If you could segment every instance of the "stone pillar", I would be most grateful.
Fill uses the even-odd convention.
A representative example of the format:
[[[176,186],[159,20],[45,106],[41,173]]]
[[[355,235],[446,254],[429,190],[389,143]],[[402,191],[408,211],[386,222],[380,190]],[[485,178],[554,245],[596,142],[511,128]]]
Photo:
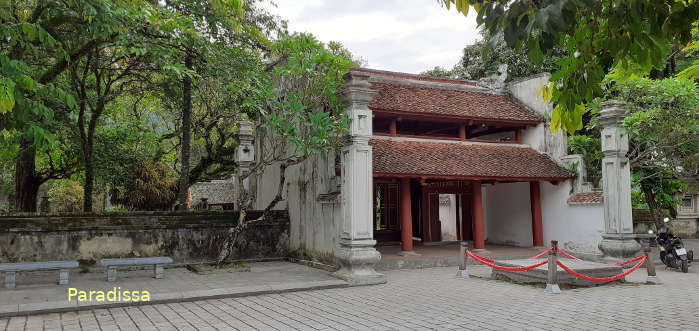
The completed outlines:
[[[253,134],[252,123],[248,121],[242,121],[238,123],[238,137],[239,143],[236,149],[236,159],[238,163],[237,176],[241,177],[248,176],[243,181],[243,188],[238,188],[238,198],[242,198],[243,191],[248,192],[250,189],[250,181],[249,172],[255,157],[254,145],[253,142],[254,138]]]
[[[530,184],[530,197],[532,225],[533,241],[533,246],[538,247],[543,247],[543,232],[542,211],[541,206],[540,187],[540,183],[537,181],[531,181]]]
[[[342,149],[342,167],[341,175],[342,179],[341,196],[342,220],[340,226],[340,234],[339,245],[335,250],[335,255],[342,267],[332,275],[354,284],[377,284],[386,282],[385,276],[376,272],[373,266],[380,260],[381,255],[374,247],[377,242],[373,239],[372,204],[373,189],[372,148],[368,144],[372,134],[372,114],[368,106],[376,92],[372,90],[369,81],[369,75],[363,72],[351,71],[344,76],[346,83],[341,93],[341,98],[346,107],[346,113],[350,120],[349,131],[345,145]]]
[[[483,213],[482,198],[481,181],[472,181],[472,200],[473,226],[474,250],[481,250],[485,249],[484,242],[484,220]]]
[[[625,103],[618,101],[608,101],[602,103],[602,108],[599,120],[603,128],[601,135],[601,143],[604,156],[602,162],[603,194],[605,232],[598,247],[608,259],[627,258],[637,256],[641,248],[640,244],[635,239],[633,229],[630,184],[630,167],[629,160],[626,156],[628,149],[628,134],[621,129],[621,124],[625,116]]]
[[[401,230],[402,249],[399,255],[417,255],[413,250],[413,240],[412,217],[411,203],[410,180],[409,178],[401,178],[400,183],[400,208]]]

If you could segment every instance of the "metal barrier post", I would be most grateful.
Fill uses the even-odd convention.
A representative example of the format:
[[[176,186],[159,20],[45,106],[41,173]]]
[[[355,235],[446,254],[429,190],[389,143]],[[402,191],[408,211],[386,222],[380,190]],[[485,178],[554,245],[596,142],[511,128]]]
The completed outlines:
[[[644,247],[644,252],[646,259],[645,264],[647,271],[647,278],[646,283],[649,284],[658,285],[662,284],[659,278],[657,277],[655,267],[651,260],[650,254],[651,250],[650,244],[648,247]]]
[[[460,245],[460,249],[461,263],[457,272],[457,276],[464,278],[469,278],[469,275],[467,269],[468,257],[466,254],[467,246],[467,242],[461,240]]]
[[[552,248],[548,256],[548,277],[546,287],[546,292],[550,293],[557,294],[561,293],[560,288],[557,282],[557,252],[558,248],[557,246],[558,242],[555,240],[551,240],[551,246]]]

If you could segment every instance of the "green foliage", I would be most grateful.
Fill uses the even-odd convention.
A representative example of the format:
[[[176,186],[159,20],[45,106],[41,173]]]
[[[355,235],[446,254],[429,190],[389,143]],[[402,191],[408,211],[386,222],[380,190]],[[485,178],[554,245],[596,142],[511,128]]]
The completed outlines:
[[[595,137],[582,135],[573,135],[568,137],[567,141],[569,154],[581,154],[583,157],[588,178],[585,179],[593,184],[593,185],[598,186],[601,179],[601,161],[604,156],[601,150],[601,145],[599,135]]]
[[[339,88],[344,83],[343,76],[354,63],[348,52],[338,52],[337,44],[326,46],[310,35],[301,34],[287,37],[272,46],[274,57],[281,59],[280,64],[274,68],[270,81],[276,86],[275,95],[267,111],[262,113],[263,122],[262,127],[271,131],[273,136],[288,140],[295,148],[297,156],[304,156],[324,152],[338,145],[342,134],[347,131],[348,119],[344,112],[344,108],[338,97]]]
[[[696,83],[685,79],[673,78],[655,80],[631,75],[620,81],[613,80],[614,75],[610,75],[604,86],[604,97],[628,102],[629,110],[622,126],[629,134],[629,154],[634,188],[632,196],[634,203],[637,207],[645,206],[659,213],[662,209],[673,211],[678,202],[673,197],[683,186],[678,178],[686,176],[696,176],[699,166],[699,88]],[[591,113],[596,117],[599,113],[599,102],[591,102],[590,107]],[[595,126],[597,121],[594,117],[590,125]],[[588,139],[599,139],[597,135]]]
[[[620,0],[614,1],[564,0],[530,1],[526,0],[441,0],[448,8],[454,3],[458,11],[467,14],[471,6],[477,13],[477,22],[492,34],[503,33],[506,44],[517,49],[524,47],[528,49],[530,59],[536,63],[541,63],[545,56],[549,56],[556,46],[566,48],[568,55],[555,62],[560,68],[550,77],[551,85],[543,87],[549,100],[556,104],[552,120],[552,129],[560,128],[572,132],[582,128],[583,104],[603,94],[600,84],[609,70],[617,65],[624,67],[637,64],[647,73],[653,68],[662,68],[666,58],[672,50],[672,45],[683,44],[690,40],[691,25],[699,19],[699,2],[691,0],[653,1]]]
[[[82,208],[84,191],[81,183],[71,180],[60,180],[55,182],[54,182],[48,192],[49,199],[52,211],[61,212],[79,212]]]
[[[125,183],[123,192],[113,192],[112,202],[123,206],[130,210],[168,210],[174,204],[177,187],[177,182],[170,169],[165,164],[152,162],[146,162],[134,165],[130,172],[133,174],[133,179]]]
[[[542,63],[536,63],[530,59],[527,51],[524,47],[520,49],[516,49],[507,45],[501,32],[492,36],[487,30],[481,30],[482,39],[474,44],[466,46],[463,51],[463,55],[460,61],[452,70],[455,78],[476,80],[481,79],[493,74],[497,74],[499,66],[503,64],[507,64],[507,80],[509,81],[531,76],[538,73],[547,72],[553,73],[558,67],[555,62],[566,52],[559,47],[552,49],[551,54],[543,59]]]
[[[450,70],[448,70],[439,66],[435,66],[433,69],[427,70],[420,73],[420,75],[431,77],[449,79],[454,79],[454,69]]]
[[[677,75],[678,78],[686,79],[695,81],[699,80],[699,22],[695,22],[693,25],[692,34],[692,40],[685,46],[681,50],[681,54],[687,63],[686,67],[678,69],[681,70]]]

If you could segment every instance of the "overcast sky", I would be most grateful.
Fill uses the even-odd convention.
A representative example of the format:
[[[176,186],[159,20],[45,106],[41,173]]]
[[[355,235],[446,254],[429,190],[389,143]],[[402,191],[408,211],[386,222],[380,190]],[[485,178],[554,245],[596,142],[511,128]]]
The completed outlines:
[[[439,5],[438,0],[276,0],[278,7],[272,10],[289,22],[289,31],[310,32],[323,41],[339,41],[355,55],[366,59],[369,68],[416,73],[438,66],[450,68],[457,62],[465,45],[473,43],[478,36],[474,14],[466,17],[452,9],[448,11]]]

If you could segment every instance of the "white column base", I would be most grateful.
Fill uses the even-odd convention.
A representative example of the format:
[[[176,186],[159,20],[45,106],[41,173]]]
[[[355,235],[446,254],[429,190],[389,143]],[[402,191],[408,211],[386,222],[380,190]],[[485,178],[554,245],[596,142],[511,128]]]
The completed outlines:
[[[647,276],[646,284],[659,285],[663,284],[662,283],[658,277],[656,276]]]
[[[546,284],[546,289],[544,290],[548,293],[556,294],[560,294],[561,292],[560,288],[558,284]]]
[[[363,285],[382,284],[387,282],[386,276],[375,271],[374,266],[381,258],[381,254],[374,248],[376,242],[370,239],[362,240],[355,240],[341,239],[340,246],[335,253],[336,257],[340,260],[341,266],[340,270],[336,271],[332,276],[342,279],[353,285]]]

